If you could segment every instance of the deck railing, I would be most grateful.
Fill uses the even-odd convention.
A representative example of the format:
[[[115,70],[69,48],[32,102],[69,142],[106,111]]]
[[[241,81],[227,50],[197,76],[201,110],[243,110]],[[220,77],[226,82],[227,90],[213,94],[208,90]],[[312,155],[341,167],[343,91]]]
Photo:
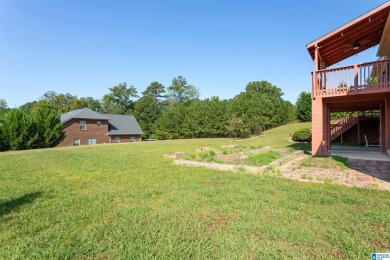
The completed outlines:
[[[359,92],[376,91],[388,88],[390,91],[390,59],[360,64],[336,68],[316,71],[313,73],[312,92],[314,97],[321,96],[328,96],[344,94],[358,94]]]

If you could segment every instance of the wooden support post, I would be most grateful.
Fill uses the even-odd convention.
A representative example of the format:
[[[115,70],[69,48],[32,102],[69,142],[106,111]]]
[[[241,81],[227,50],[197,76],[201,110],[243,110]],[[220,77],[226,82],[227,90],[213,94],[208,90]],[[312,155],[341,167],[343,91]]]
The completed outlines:
[[[384,128],[382,132],[384,132],[385,136],[385,154],[389,155],[390,143],[390,98],[386,98],[385,101],[385,130]]]
[[[316,43],[315,47],[315,51],[314,64],[315,70],[316,72],[319,68],[319,55],[318,46]]]
[[[311,73],[312,79],[312,99],[315,99],[316,98],[317,90],[315,78],[316,73],[314,72]]]
[[[381,150],[384,154],[386,152],[385,143],[385,136],[386,134],[384,130],[385,128],[386,117],[385,108],[384,104],[381,104],[380,107],[380,140]]]
[[[355,91],[357,94],[358,90],[358,83],[359,85],[358,76],[358,67],[355,63],[354,68],[354,85]]]
[[[360,119],[358,118],[357,133],[357,142],[359,146],[360,144],[360,134],[361,136],[360,129]]]
[[[326,103],[324,103],[324,108],[326,123],[325,128],[326,130],[325,134],[324,132],[325,137],[324,139],[326,143],[325,147],[324,154],[329,154],[329,150],[331,149],[330,139],[331,141],[330,132],[330,109]]]

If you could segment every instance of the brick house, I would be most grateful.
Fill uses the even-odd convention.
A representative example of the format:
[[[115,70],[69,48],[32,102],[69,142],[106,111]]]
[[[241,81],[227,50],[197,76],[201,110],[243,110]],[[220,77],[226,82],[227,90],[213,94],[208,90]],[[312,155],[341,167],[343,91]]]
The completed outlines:
[[[318,155],[329,154],[332,149],[331,142],[338,139],[342,142],[346,138],[359,144],[363,143],[367,146],[374,144],[385,154],[389,155],[390,151],[390,20],[389,16],[390,10],[390,2],[387,2],[348,23],[334,30],[310,43],[306,46],[309,53],[314,62],[314,70],[312,74],[312,153]],[[369,62],[341,67],[334,67],[337,63],[368,49],[378,45],[376,61]],[[348,116],[336,123],[331,121],[330,113],[346,112]],[[372,112],[369,116],[366,112]]]
[[[65,138],[58,146],[70,146],[89,145],[109,143],[140,142],[143,133],[134,116],[128,115],[100,114],[88,108],[83,108],[66,113],[61,116],[61,122],[64,126]]]

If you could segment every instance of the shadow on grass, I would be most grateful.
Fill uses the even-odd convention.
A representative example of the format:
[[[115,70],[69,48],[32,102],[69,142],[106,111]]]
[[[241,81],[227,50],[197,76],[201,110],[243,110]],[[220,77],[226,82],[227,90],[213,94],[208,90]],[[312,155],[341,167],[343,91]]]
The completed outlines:
[[[351,169],[363,174],[374,178],[379,179],[390,184],[390,162],[388,161],[373,160],[355,159],[349,159],[345,157],[337,156],[313,156],[313,158],[328,158],[330,157],[345,169]]]
[[[348,159],[344,157],[336,156],[331,156],[334,160],[344,165],[345,167],[350,168],[351,168],[349,162],[348,164]]]
[[[42,192],[35,192],[27,194],[26,194],[20,197],[9,201],[3,202],[0,203],[0,217],[9,213],[26,204],[29,204],[33,202],[39,197],[41,196]]]
[[[298,150],[307,151],[311,150],[311,143],[294,143],[292,144],[287,146],[293,149],[294,150]]]

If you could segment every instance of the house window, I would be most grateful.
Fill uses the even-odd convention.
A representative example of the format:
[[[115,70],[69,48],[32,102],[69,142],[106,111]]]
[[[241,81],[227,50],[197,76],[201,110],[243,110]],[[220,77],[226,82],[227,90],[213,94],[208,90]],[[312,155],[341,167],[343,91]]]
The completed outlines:
[[[135,142],[136,138],[135,140],[135,137],[130,137],[130,142]]]
[[[73,141],[73,146],[80,146],[80,139],[78,138],[74,138]]]
[[[86,130],[86,121],[84,120],[80,120],[80,130]]]
[[[97,126],[100,127],[101,125],[101,121],[97,121]]]
[[[115,137],[115,143],[120,143],[120,137]]]
[[[95,145],[96,143],[96,139],[94,138],[89,138],[88,140],[88,144],[91,145]]]

